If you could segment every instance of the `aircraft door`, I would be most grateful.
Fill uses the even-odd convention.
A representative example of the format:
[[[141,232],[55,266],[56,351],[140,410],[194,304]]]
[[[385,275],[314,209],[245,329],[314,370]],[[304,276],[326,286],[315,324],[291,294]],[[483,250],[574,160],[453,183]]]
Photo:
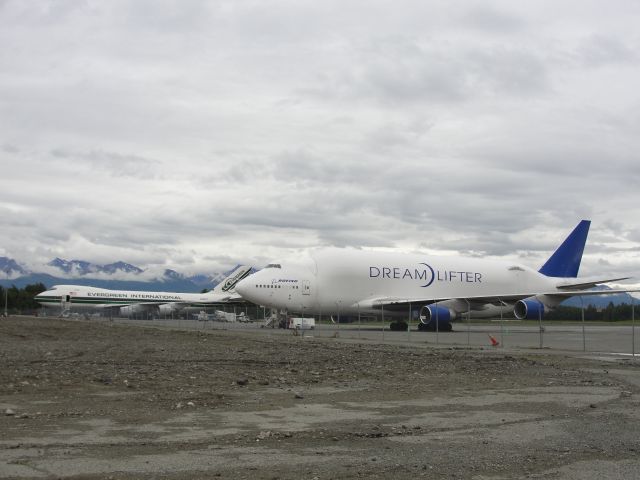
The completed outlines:
[[[62,311],[65,311],[70,309],[71,305],[71,298],[72,298],[70,294],[66,294],[61,297],[61,305]]]
[[[305,295],[311,295],[310,282],[309,280],[302,280],[302,294]]]

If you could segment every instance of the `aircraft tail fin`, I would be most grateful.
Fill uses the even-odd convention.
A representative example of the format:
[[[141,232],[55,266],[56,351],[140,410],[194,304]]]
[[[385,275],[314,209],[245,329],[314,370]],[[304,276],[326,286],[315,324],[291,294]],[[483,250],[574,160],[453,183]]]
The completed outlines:
[[[234,291],[236,285],[239,281],[243,279],[251,273],[252,267],[250,266],[240,265],[235,269],[223,280],[210,292],[215,293],[230,293]]]
[[[558,277],[573,278],[577,277],[588,233],[591,221],[587,220],[582,220],[575,228],[541,268],[538,272],[550,277]]]

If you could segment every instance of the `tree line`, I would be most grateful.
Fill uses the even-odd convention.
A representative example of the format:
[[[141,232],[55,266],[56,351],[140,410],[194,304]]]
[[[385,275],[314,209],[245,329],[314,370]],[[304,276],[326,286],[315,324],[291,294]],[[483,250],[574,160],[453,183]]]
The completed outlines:
[[[592,305],[584,307],[584,317],[585,321],[602,321],[606,322],[625,321],[631,320],[633,315],[639,321],[640,311],[640,302],[634,306],[624,303],[615,305],[611,302],[605,307],[596,307]],[[553,320],[571,320],[569,321],[581,320],[581,307],[560,306],[545,316]]]
[[[5,301],[6,303],[6,309],[9,314],[22,313],[32,313],[41,307],[34,299],[36,295],[48,289],[43,283],[28,284],[22,288],[18,288],[14,286],[8,288],[0,286],[0,298],[1,312],[5,312]]]

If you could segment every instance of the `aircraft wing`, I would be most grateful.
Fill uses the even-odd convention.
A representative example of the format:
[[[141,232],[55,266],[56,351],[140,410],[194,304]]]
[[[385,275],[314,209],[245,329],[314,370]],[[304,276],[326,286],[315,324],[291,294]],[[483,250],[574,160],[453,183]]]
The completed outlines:
[[[412,305],[418,306],[453,300],[459,300],[463,302],[466,300],[473,306],[475,304],[484,304],[491,303],[500,304],[500,302],[512,302],[531,297],[536,295],[536,293],[524,293],[520,294],[512,294],[500,296],[472,296],[463,298],[459,297],[415,297],[411,298],[393,297],[380,297],[365,300],[353,305],[353,307],[359,307],[363,309],[372,308],[376,309],[389,308]]]
[[[598,295],[603,296],[626,293],[628,294],[640,292],[640,289],[613,289],[611,290],[587,290],[559,292],[555,292],[543,294],[550,297],[563,298],[568,298],[576,296],[593,296]]]
[[[408,307],[409,304],[417,306],[433,304],[434,303],[456,300],[466,304],[467,300],[471,309],[475,305],[480,305],[493,304],[498,305],[506,303],[511,303],[528,298],[545,296],[558,299],[565,299],[576,296],[614,295],[613,294],[640,292],[640,289],[619,289],[617,290],[578,290],[543,292],[530,292],[518,294],[493,295],[489,295],[462,297],[443,297],[439,298],[429,297],[416,297],[412,298],[392,297],[381,297],[368,299],[353,305],[353,307],[380,309],[387,308],[393,310],[402,307]]]

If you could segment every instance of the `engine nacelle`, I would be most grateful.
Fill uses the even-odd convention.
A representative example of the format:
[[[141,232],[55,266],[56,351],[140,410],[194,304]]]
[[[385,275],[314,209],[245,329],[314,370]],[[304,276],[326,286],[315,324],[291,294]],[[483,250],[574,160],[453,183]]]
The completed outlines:
[[[421,324],[419,327],[420,330],[436,331],[452,331],[452,326],[450,322],[456,317],[455,312],[445,307],[430,305],[425,305],[420,311],[420,320]]]
[[[168,304],[163,304],[159,305],[158,310],[161,315],[169,315],[173,313],[177,312],[183,309],[184,307],[183,305],[175,303],[166,303]]]
[[[144,312],[145,311],[144,306],[136,304],[132,304],[134,305],[129,305],[120,307],[120,315],[123,316],[128,316]]]
[[[534,299],[527,299],[523,300],[519,300],[515,305],[514,310],[514,314],[516,318],[520,320],[529,319],[538,319],[544,316],[545,307],[543,303],[538,300]]]

